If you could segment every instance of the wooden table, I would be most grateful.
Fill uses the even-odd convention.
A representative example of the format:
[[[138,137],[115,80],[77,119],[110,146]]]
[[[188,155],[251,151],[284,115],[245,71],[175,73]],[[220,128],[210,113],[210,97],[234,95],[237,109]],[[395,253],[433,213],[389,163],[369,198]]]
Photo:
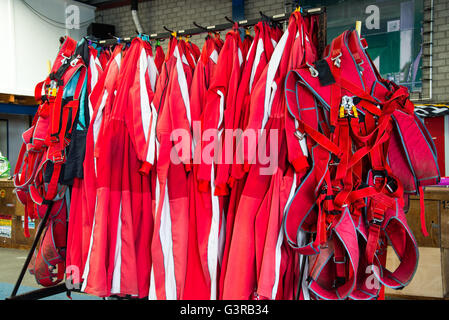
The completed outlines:
[[[385,295],[390,296],[409,298],[433,298],[440,299],[449,298],[449,187],[426,187],[424,192],[426,220],[426,226],[429,236],[424,238],[421,230],[419,197],[415,196],[410,197],[410,208],[406,215],[409,226],[413,233],[419,246],[419,263],[416,274],[410,284],[402,290],[395,290],[386,288]],[[387,256],[387,266],[389,270],[393,270],[397,266],[399,262],[393,250],[389,246]]]

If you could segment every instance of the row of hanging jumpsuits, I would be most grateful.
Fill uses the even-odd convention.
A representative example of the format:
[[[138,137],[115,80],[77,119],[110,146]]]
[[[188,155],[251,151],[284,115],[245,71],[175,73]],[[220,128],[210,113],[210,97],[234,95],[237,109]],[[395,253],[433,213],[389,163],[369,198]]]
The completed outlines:
[[[89,83],[89,119],[85,138],[85,151],[82,175],[73,182],[68,237],[67,264],[70,275],[74,265],[79,268],[81,291],[103,297],[112,295],[146,297],[153,299],[209,299],[292,298],[295,258],[282,242],[281,229],[282,214],[295,179],[293,171],[286,160],[286,142],[279,136],[279,167],[273,176],[259,175],[259,165],[195,162],[193,157],[200,157],[210,141],[199,141],[206,129],[217,129],[219,144],[224,145],[224,129],[246,129],[283,128],[282,81],[288,69],[302,63],[304,47],[315,55],[317,20],[313,16],[306,19],[297,14],[292,16],[286,33],[264,21],[254,26],[254,37],[247,34],[243,36],[236,26],[226,34],[224,41],[212,34],[208,35],[201,51],[191,42],[171,37],[165,57],[159,46],[154,57],[150,44],[140,38],[134,39],[129,47],[118,44],[105,62],[104,56],[91,49],[89,68],[94,71]],[[171,134],[175,129],[185,129],[191,142],[191,154],[179,154],[179,163],[172,163],[170,156],[179,141],[173,141]],[[222,152],[214,157],[224,159],[234,155]]]
[[[363,294],[364,271],[340,268],[348,263],[333,238],[330,247],[322,247],[324,254],[309,258],[297,253],[292,242],[305,244],[309,235],[293,223],[294,229],[285,226],[287,213],[301,215],[305,209],[291,204],[312,173],[328,175],[328,168],[313,168],[321,149],[314,144],[321,142],[327,151],[337,154],[337,146],[316,129],[311,129],[295,116],[286,99],[293,92],[301,114],[315,120],[314,127],[325,127],[326,114],[318,116],[317,99],[306,87],[306,79],[287,89],[285,84],[291,70],[310,70],[311,81],[318,81],[314,66],[319,58],[317,52],[318,16],[302,16],[298,10],[291,14],[286,31],[262,21],[254,26],[254,36],[243,34],[236,24],[223,40],[215,34],[208,34],[201,50],[191,42],[171,36],[165,55],[159,46],[154,53],[149,43],[137,36],[129,46],[118,43],[108,57],[91,49],[89,64],[88,109],[79,113],[90,115],[84,124],[82,169],[73,182],[67,246],[67,276],[85,292],[102,297],[114,295],[156,299],[310,299],[308,284],[311,278],[323,285],[331,281],[325,277],[336,272],[345,282],[342,288],[357,282],[357,295],[366,298],[377,298],[378,292]],[[310,234],[315,234],[321,245],[327,242],[325,220],[314,221]],[[249,146],[245,139],[227,132],[256,132],[255,144]],[[318,213],[322,218],[321,202],[330,201],[332,195],[323,194],[319,196]],[[331,284],[327,290],[337,297],[343,291]],[[340,67],[341,54],[331,59],[334,66]],[[297,135],[299,124],[311,138]],[[352,47],[357,41],[345,33],[339,39],[350,39]],[[349,223],[347,212],[341,211],[339,217]],[[368,145],[356,154],[368,155]],[[393,99],[406,96],[401,88]],[[416,266],[417,256],[412,256],[410,267]],[[396,233],[406,239],[408,229]],[[345,299],[354,290],[354,285],[345,292]],[[346,148],[346,163],[352,151]],[[324,182],[318,180],[315,192]],[[364,53],[358,46],[353,52]],[[297,239],[288,238],[293,231]],[[368,243],[378,245],[376,238]],[[314,263],[309,274],[309,261]],[[372,99],[362,92],[364,99]],[[327,264],[331,256],[334,264]],[[381,112],[372,108],[374,114]]]

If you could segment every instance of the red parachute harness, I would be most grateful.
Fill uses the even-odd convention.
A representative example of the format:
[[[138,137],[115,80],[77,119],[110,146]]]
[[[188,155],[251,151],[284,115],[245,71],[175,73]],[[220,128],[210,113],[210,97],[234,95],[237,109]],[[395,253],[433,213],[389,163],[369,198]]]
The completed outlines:
[[[373,274],[379,283],[395,289],[403,288],[410,282],[417,267],[418,257],[417,244],[409,228],[403,211],[405,192],[416,193],[423,186],[438,183],[439,175],[433,143],[424,127],[415,114],[406,89],[380,78],[366,51],[366,42],[354,31],[346,31],[333,41],[326,50],[324,58],[301,68],[292,70],[286,80],[285,95],[290,115],[296,122],[296,137],[301,140],[307,137],[310,169],[298,188],[284,219],[284,231],[287,242],[300,254],[309,255],[311,267],[307,275],[308,288],[317,299],[370,299],[378,297],[380,285],[371,285],[367,278]],[[400,264],[394,272],[389,271],[379,261],[378,255],[381,244],[387,238],[400,260]],[[297,236],[299,229],[309,235],[309,241],[298,243]]]
[[[23,143],[14,173],[14,181],[18,198],[25,206],[25,235],[29,238],[28,218],[43,218],[47,210],[51,210],[39,247],[30,265],[30,270],[35,276],[38,283],[45,286],[50,286],[62,281],[65,269],[65,259],[67,212],[65,196],[67,187],[60,183],[62,169],[66,159],[66,149],[71,140],[72,129],[78,110],[80,97],[86,72],[86,67],[80,55],[76,54],[77,44],[72,38],[66,37],[63,42],[49,75],[46,80],[37,85],[35,91],[35,98],[40,104],[32,123],[32,127],[23,134]],[[57,267],[57,275],[53,272]]]

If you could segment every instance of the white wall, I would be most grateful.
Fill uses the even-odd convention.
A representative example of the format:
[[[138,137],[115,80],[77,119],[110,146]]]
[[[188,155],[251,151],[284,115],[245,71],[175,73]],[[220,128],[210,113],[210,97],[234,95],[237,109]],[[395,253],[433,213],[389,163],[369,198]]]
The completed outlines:
[[[0,46],[0,93],[8,93],[22,95],[34,95],[34,88],[37,83],[45,79],[48,73],[47,61],[49,60],[53,63],[59,47],[59,37],[67,35],[78,41],[87,34],[87,27],[95,18],[95,7],[89,6],[69,0],[0,0],[0,39],[2,39]],[[80,29],[66,29],[66,8],[71,5],[76,5],[79,10]],[[32,7],[35,11],[29,8]]]

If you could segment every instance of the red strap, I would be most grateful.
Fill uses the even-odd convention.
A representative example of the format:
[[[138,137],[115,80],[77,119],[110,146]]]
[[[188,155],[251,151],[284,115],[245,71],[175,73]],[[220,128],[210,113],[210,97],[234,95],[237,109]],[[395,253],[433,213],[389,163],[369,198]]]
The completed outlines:
[[[339,155],[341,151],[339,147],[325,136],[311,127],[301,120],[298,120],[298,127],[299,131],[307,133],[314,141],[328,151],[338,156]]]
[[[340,159],[340,163],[337,167],[335,176],[335,180],[343,180],[346,175],[348,169],[348,163],[351,152],[352,146],[351,140],[349,134],[349,126],[346,118],[338,120],[337,125],[338,123],[338,140],[340,149],[343,153]]]
[[[352,203],[353,203],[360,199],[372,196],[378,193],[378,191],[373,187],[367,187],[365,188],[360,189],[352,191],[351,191],[348,197],[349,201]]]
[[[28,221],[29,215],[29,213],[26,207],[25,209],[25,215],[24,219],[25,217],[24,226],[24,234],[26,238],[29,238],[30,237]]]
[[[151,171],[152,165],[152,164],[146,161],[144,162],[143,162],[140,169],[139,168],[139,172],[141,175],[148,176],[150,171]]]
[[[321,206],[322,202],[324,199],[324,195],[321,195],[319,198],[317,203],[318,207],[317,231],[317,234],[315,242],[315,247],[320,247],[325,245],[327,241],[327,237],[326,232],[327,232],[326,227],[326,223],[325,214],[322,209]]]
[[[377,249],[379,236],[380,236],[380,226],[373,224],[369,226],[369,232],[365,253],[366,257],[368,264],[368,265],[372,265],[374,260],[374,256]]]
[[[419,185],[420,206],[420,212],[421,226],[421,230],[424,236],[428,238],[428,234],[426,226],[425,215],[425,209],[424,194],[423,187]]]
[[[336,239],[334,242],[334,260],[336,271],[336,275],[338,278],[342,278],[346,279],[346,259],[344,251],[341,244],[339,240]]]
[[[58,183],[60,176],[62,165],[61,163],[55,163],[54,166],[52,176],[50,182],[48,183],[47,190],[45,197],[46,200],[52,200],[56,197],[58,190]]]
[[[63,44],[63,50],[62,54],[66,57],[71,57],[74,52],[76,48],[77,44],[77,42],[71,38],[70,37],[66,37],[65,41]]]
[[[300,156],[292,161],[292,164],[294,168],[296,173],[298,173],[305,172],[310,166],[307,160],[307,157],[303,155],[300,155]]]
[[[42,89],[45,82],[46,81],[41,81],[43,82],[38,83],[35,88],[35,99],[39,104],[42,98]]]
[[[59,87],[58,90],[56,98],[51,102],[51,115],[50,130],[51,141],[56,143],[56,142],[60,141],[59,139],[61,119],[62,105],[62,99],[63,95],[64,87]]]
[[[378,108],[376,107],[378,106],[369,101],[363,100],[362,100],[357,104],[357,106],[361,107],[372,114],[377,116],[381,116],[382,111]]]

